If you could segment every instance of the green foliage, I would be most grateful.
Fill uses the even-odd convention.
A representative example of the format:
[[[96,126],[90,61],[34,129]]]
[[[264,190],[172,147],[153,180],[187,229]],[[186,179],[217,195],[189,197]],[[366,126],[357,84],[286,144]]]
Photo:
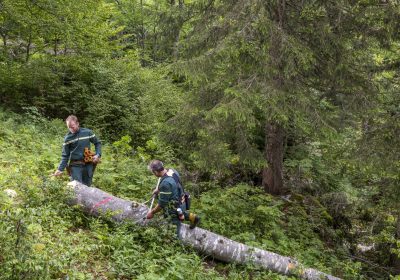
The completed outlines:
[[[321,137],[321,142],[301,143],[292,146],[288,148],[288,158],[285,162],[285,166],[288,177],[294,188],[302,192],[306,191],[321,195],[325,193],[340,191],[349,191],[351,187],[350,176],[347,172],[351,172],[354,167],[350,161],[348,161],[348,157],[355,144],[353,141],[355,130],[350,129],[341,134],[333,133],[328,134],[327,137]]]
[[[194,204],[204,216],[204,226],[240,241],[296,257],[306,264],[351,279],[366,277],[380,280],[395,272],[379,266],[398,268],[400,227],[399,202],[399,61],[398,4],[393,1],[316,2],[312,1],[181,1],[119,1],[3,0],[0,4],[0,103],[20,116],[0,110],[0,279],[94,279],[137,278],[141,279],[180,278],[282,279],[283,277],[248,266],[227,265],[201,259],[191,251],[185,251],[170,240],[166,229],[162,229],[161,237],[171,242],[163,250],[153,240],[161,242],[154,229],[146,229],[146,236],[133,225],[119,227],[83,215],[81,211],[66,206],[65,177],[59,181],[49,177],[58,163],[65,124],[59,120],[48,121],[48,117],[63,119],[71,113],[78,115],[82,125],[92,128],[102,139],[104,146],[103,162],[97,169],[94,184],[115,195],[141,202],[147,200],[157,180],[145,169],[150,159],[157,158],[176,166],[188,180],[184,183],[196,198]],[[266,163],[269,135],[266,126],[271,123],[279,124],[286,132],[283,140],[284,186],[290,191],[289,202],[282,202],[242,183],[260,185]],[[363,264],[346,260],[350,251],[355,259],[368,259]],[[358,252],[358,245],[374,245],[369,252]]]
[[[151,279],[263,279],[291,279],[249,265],[245,266],[228,265],[201,258],[196,252],[184,247],[175,240],[174,226],[168,225],[157,228],[141,228],[133,224],[118,225],[87,216],[77,207],[70,207],[66,203],[70,194],[65,188],[66,178],[59,180],[49,177],[58,162],[61,139],[65,128],[61,121],[49,122],[33,111],[23,118],[3,111],[0,115],[1,124],[0,191],[0,252],[0,273],[4,279],[51,279],[67,277],[74,279],[122,279],[126,278]],[[330,220],[323,206],[313,200],[300,204],[288,205],[264,193],[257,188],[241,185],[222,191],[204,184],[187,184],[188,189],[202,192],[200,199],[193,199],[193,209],[202,215],[203,220],[202,227],[209,229],[241,242],[295,257],[306,264],[325,270],[345,265],[349,280],[358,271],[355,265],[335,258],[323,245],[314,229],[329,227]],[[130,138],[126,136],[109,146],[104,145],[104,157],[96,172],[94,184],[115,195],[140,202],[148,199],[157,180],[147,170],[146,162],[131,153]],[[4,189],[16,190],[17,196],[13,198],[5,194]],[[313,227],[308,227],[311,216],[314,222]]]
[[[89,97],[90,67],[97,59],[108,57],[115,48],[112,38],[118,31],[107,19],[114,13],[110,5],[97,1],[87,1],[84,5],[79,1],[51,1],[41,1],[29,2],[23,1],[3,1],[0,16],[2,41],[0,58],[1,68],[1,101],[17,111],[26,106],[34,106],[48,116],[63,118],[70,113],[82,113],[89,105]]]
[[[56,55],[60,53],[64,55],[88,52],[92,55],[103,55],[109,53],[113,41],[107,42],[117,31],[106,19],[113,14],[113,10],[112,6],[103,2],[95,1],[88,1],[84,4],[79,1],[52,1],[51,4],[46,0],[42,0],[34,2],[28,2],[21,0],[15,1],[3,1],[0,19],[3,27],[1,33],[3,42],[2,51],[3,59],[24,60],[28,62],[31,58],[40,57],[49,53]]]
[[[153,65],[157,63],[161,63],[170,62],[176,60],[180,55],[181,50],[180,46],[181,42],[180,38],[192,27],[189,23],[193,20],[195,8],[203,1],[160,1],[120,0],[116,6],[120,12],[114,18],[118,25],[123,26],[123,32],[124,36],[123,43],[126,49],[135,49],[139,51],[140,60],[142,65]]]
[[[339,253],[337,258],[330,253],[335,250],[346,256],[346,248],[339,244],[334,244],[340,237],[332,227],[332,219],[324,206],[312,197],[293,196],[291,202],[280,201],[264,193],[259,188],[243,185],[239,185],[235,187],[223,190],[215,190],[203,194],[198,202],[194,202],[194,208],[200,208],[199,212],[203,218],[202,226],[220,234],[228,236],[237,241],[256,247],[261,248],[284,255],[294,257],[307,266],[312,266],[322,270],[328,269],[328,273],[347,279],[359,279],[360,265],[347,260]],[[337,248],[329,248],[323,243],[324,239]]]
[[[115,141],[123,134],[128,134],[132,137],[134,146],[142,146],[149,139],[154,127],[162,123],[176,111],[179,105],[178,91],[170,83],[162,71],[141,69],[136,51],[119,52],[121,45],[117,45],[122,26],[116,26],[112,19],[115,15],[114,5],[100,1],[90,1],[84,5],[75,1],[66,4],[61,1],[54,1],[51,5],[45,1],[38,1],[24,5],[24,1],[5,1],[2,5],[0,21],[6,27],[1,29],[2,38],[0,66],[0,101],[20,113],[24,107],[36,107],[39,112],[47,116],[65,119],[71,113],[78,115],[82,124],[97,127],[98,133],[110,141]],[[165,110],[159,110],[159,105],[165,104]]]
[[[182,245],[174,239],[173,229],[165,228],[158,229],[152,228],[143,229],[128,225],[118,228],[111,241],[111,245],[114,249],[112,253],[111,258],[115,264],[114,269],[115,276],[118,278],[153,279],[202,279],[206,278],[221,279],[213,270],[199,270],[202,264],[202,259],[192,251],[185,250]],[[171,246],[161,246],[167,243],[173,244]],[[129,236],[125,233],[129,231]]]
[[[363,13],[364,9],[356,10],[358,3],[340,3],[343,9],[354,9],[358,13],[345,15],[337,12],[337,6],[330,3],[301,2],[281,5],[277,2],[253,1],[219,1],[212,3],[202,11],[205,15],[196,22],[185,39],[184,57],[175,65],[176,72],[184,78],[185,84],[190,90],[186,106],[174,119],[175,126],[170,133],[175,135],[179,132],[178,144],[182,145],[190,141],[194,143],[182,156],[195,166],[203,170],[206,164],[214,177],[228,177],[233,173],[255,173],[266,166],[265,152],[269,136],[265,126],[271,123],[275,123],[283,127],[290,140],[302,137],[304,142],[312,141],[329,126],[340,127],[337,121],[340,114],[346,115],[347,111],[343,109],[349,99],[358,99],[352,93],[361,87],[367,99],[371,97],[372,84],[366,75],[358,75],[363,69],[363,64],[371,63],[368,52],[358,50],[356,59],[347,44],[360,40],[352,32],[363,34],[361,30],[335,29],[333,22],[344,16],[346,21],[358,25],[358,17]],[[341,92],[349,92],[345,97]]]
[[[49,279],[60,278],[64,275],[74,275],[97,260],[92,256],[103,250],[103,245],[97,243],[96,239],[82,230],[75,229],[73,224],[74,210],[65,204],[69,194],[64,187],[64,183],[51,180],[49,176],[59,155],[55,151],[59,149],[60,140],[51,136],[55,133],[60,134],[61,122],[45,123],[39,122],[37,116],[32,120],[27,115],[26,125],[21,125],[11,117],[10,113],[1,112],[2,125],[1,148],[0,190],[3,195],[5,189],[10,189],[16,192],[16,197],[6,199],[6,203],[1,199],[0,225],[1,261],[1,279]]]
[[[97,219],[85,216],[79,208],[66,205],[69,195],[65,187],[66,180],[59,181],[49,177],[59,159],[59,151],[64,124],[60,122],[51,123],[38,117],[35,113],[31,113],[34,118],[27,117],[26,121],[9,113],[1,112],[1,134],[0,205],[0,264],[0,279],[52,279],[69,277],[71,279],[120,279],[124,277],[136,277],[146,279],[163,276],[167,279],[189,278],[193,274],[195,279],[211,278],[218,279],[218,275],[212,270],[203,270],[203,260],[192,251],[184,251],[182,247],[173,241],[173,230],[150,228],[144,230],[133,225],[122,225],[115,227]],[[105,189],[123,197],[134,197],[143,199],[144,195],[151,192],[155,180],[147,170],[146,165],[128,157],[126,150],[114,150],[105,146],[104,161],[100,166],[95,177],[95,184],[102,184]],[[14,190],[18,196],[12,198],[5,193],[6,188]],[[116,180],[113,184],[106,184],[107,175]],[[163,248],[159,246],[169,239],[173,243]],[[129,137],[120,141],[127,147],[129,141]],[[119,148],[121,143],[113,146]],[[111,166],[118,169],[110,170]],[[54,135],[60,135],[58,140]]]

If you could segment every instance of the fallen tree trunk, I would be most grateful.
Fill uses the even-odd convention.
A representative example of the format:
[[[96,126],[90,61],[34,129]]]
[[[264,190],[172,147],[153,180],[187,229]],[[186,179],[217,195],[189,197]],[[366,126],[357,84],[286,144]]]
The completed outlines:
[[[234,241],[222,236],[198,227],[194,229],[189,229],[188,225],[183,224],[181,228],[181,235],[183,243],[192,246],[198,251],[206,255],[211,256],[218,260],[226,262],[233,262],[241,264],[250,263],[260,266],[272,271],[285,275],[294,275],[303,279],[318,280],[322,279],[335,280],[341,279],[336,277],[311,268],[305,268],[294,259],[256,248]],[[132,221],[143,226],[147,224],[145,218],[149,208],[145,205],[119,198],[96,188],[86,186],[75,181],[67,184],[73,188],[74,192],[74,197],[70,203],[82,206],[85,212],[91,215],[98,216],[102,216],[106,215],[117,222],[128,221]]]

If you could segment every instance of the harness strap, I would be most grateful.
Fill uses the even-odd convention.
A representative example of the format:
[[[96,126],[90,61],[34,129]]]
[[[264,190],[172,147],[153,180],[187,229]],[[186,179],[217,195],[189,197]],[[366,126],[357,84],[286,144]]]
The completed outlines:
[[[168,169],[167,173],[163,176],[163,180],[166,177],[172,177],[177,185],[178,189],[180,192],[181,193],[180,198],[182,201],[182,196],[183,198],[185,192],[181,181],[179,176],[175,173],[173,169]]]

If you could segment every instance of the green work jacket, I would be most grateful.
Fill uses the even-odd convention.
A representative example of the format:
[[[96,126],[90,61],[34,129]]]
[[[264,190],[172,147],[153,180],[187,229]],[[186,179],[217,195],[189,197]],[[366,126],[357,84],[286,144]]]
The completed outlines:
[[[85,147],[90,148],[91,143],[93,143],[95,147],[95,151],[97,156],[101,157],[101,143],[99,140],[91,130],[86,128],[81,128],[75,133],[70,132],[65,136],[62,150],[61,161],[59,165],[58,170],[62,171],[65,169],[69,162],[74,161],[82,161],[84,158],[84,151]]]
[[[164,175],[161,180],[159,187],[159,196],[158,203],[160,206],[164,211],[169,210],[174,210],[178,207],[178,203],[180,200],[181,194],[177,184],[172,176]]]

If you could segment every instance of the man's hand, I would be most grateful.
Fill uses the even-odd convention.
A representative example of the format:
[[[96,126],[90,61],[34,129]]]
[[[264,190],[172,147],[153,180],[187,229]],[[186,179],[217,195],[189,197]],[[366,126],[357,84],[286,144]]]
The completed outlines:
[[[148,219],[152,219],[155,213],[157,213],[162,210],[162,209],[158,203],[157,206],[150,210],[147,214],[146,218]]]
[[[94,155],[92,160],[94,164],[95,163],[96,164],[100,162],[100,157],[98,155]]]
[[[64,173],[62,171],[58,170],[56,170],[52,175],[52,176],[56,176],[57,177],[62,175]]]
[[[154,215],[152,211],[149,211],[146,217],[148,219],[152,219]]]
[[[157,188],[155,189],[154,189],[152,193],[154,195],[152,196],[157,196],[159,193],[160,192],[158,188]]]

